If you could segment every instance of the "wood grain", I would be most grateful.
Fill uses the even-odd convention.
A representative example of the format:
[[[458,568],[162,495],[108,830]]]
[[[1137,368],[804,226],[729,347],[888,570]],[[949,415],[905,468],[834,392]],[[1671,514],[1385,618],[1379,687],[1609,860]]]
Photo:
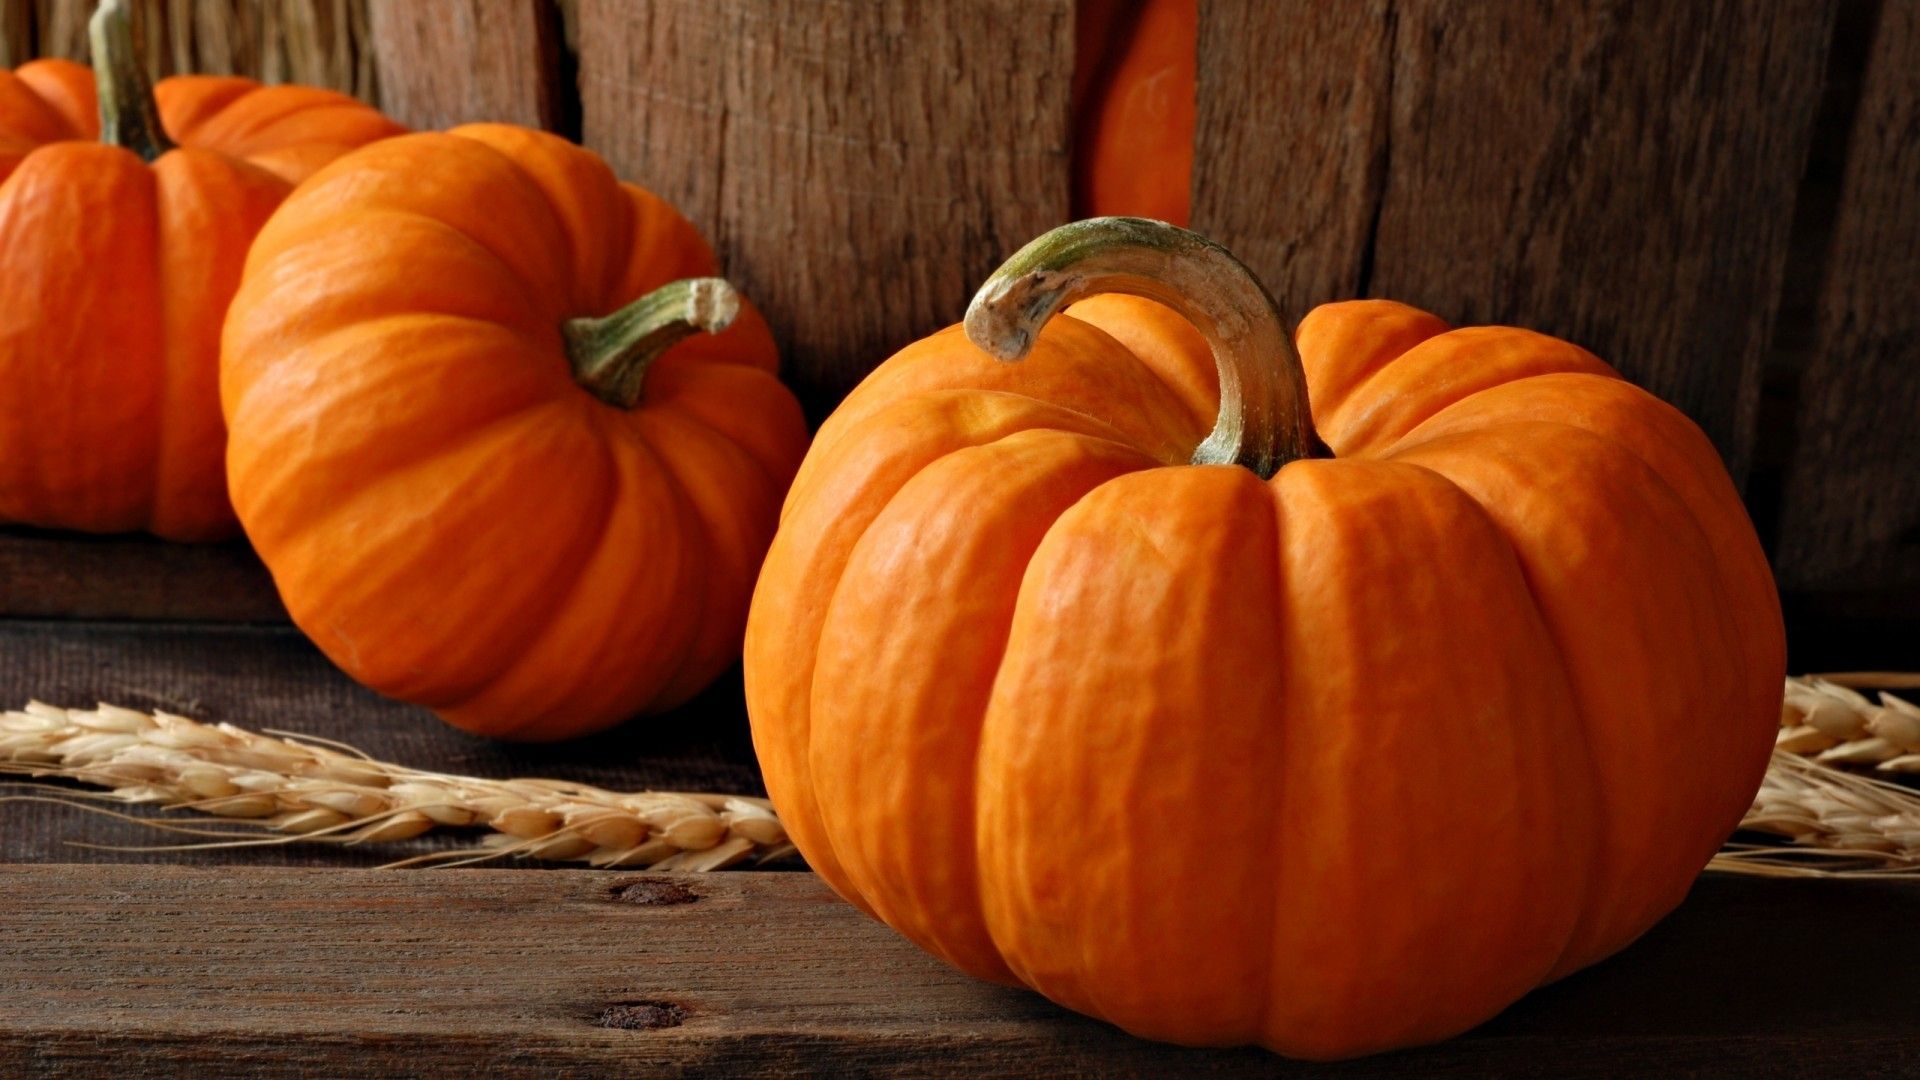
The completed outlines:
[[[788,377],[817,420],[869,369],[908,342],[958,320],[975,286],[1006,254],[1066,217],[1073,20],[1068,0],[845,0],[816,4],[761,0],[716,4],[695,0],[583,0],[578,11],[584,137],[625,176],[666,196],[694,220],[722,252],[727,272],[765,311],[785,349]]]
[[[92,537],[0,527],[0,616],[108,619],[161,619],[245,621],[285,621],[286,615],[267,572],[245,544],[181,545],[142,536]]]
[[[1193,228],[1224,243],[1260,275],[1287,317],[1296,321],[1318,303],[1360,295],[1385,173],[1393,42],[1387,0],[1334,4],[1295,0],[1279,4],[1257,0],[1213,0],[1201,6],[1198,45]]]
[[[35,5],[33,0],[0,0],[0,67],[9,68],[17,66],[35,57],[38,52],[34,32]]]
[[[366,0],[142,0],[133,6],[149,67],[155,76],[183,73],[242,74],[269,82],[289,82],[329,87],[372,101],[375,92],[373,67],[367,43]],[[0,13],[12,6],[33,9],[31,47],[12,46],[25,54],[86,60],[88,53],[86,24],[96,0],[0,0]]]
[[[1732,0],[1679,4],[1590,0],[1544,5],[1417,0],[1387,7],[1394,42],[1383,189],[1363,291],[1423,306],[1457,323],[1515,323],[1584,344],[1701,423],[1739,479],[1749,459],[1762,356],[1771,333],[1796,192],[1819,94],[1833,12],[1830,3],[1801,0],[1756,5]],[[1331,128],[1325,139],[1293,148],[1308,158],[1338,155],[1346,132]]]
[[[57,866],[0,868],[0,1064],[8,1073],[90,1077],[137,1059],[144,1074],[181,1074],[239,1065],[252,1075],[567,1075],[864,1073],[1164,1076],[1173,1073],[1310,1076],[1479,1075],[1577,1077],[1672,1074],[1896,1076],[1920,1054],[1920,1039],[1904,1021],[1902,989],[1920,955],[1912,935],[1887,934],[1920,899],[1920,885],[1703,879],[1679,912],[1616,960],[1542,990],[1474,1033],[1436,1047],[1331,1066],[1294,1066],[1256,1051],[1191,1051],[1139,1041],[1024,992],[974,981],[947,968],[839,901],[813,875],[730,873],[693,878],[594,872],[361,872]],[[1782,935],[1797,924],[1820,932]]]
[[[1776,568],[1783,588],[1826,592],[1872,590],[1904,595],[1909,605],[1920,605],[1920,74],[1920,3],[1882,4],[1854,115],[1821,282],[1791,282],[1793,289],[1818,289],[1810,363],[1800,377],[1797,444],[1785,477]]]
[[[557,130],[568,110],[562,67],[562,32],[557,11],[549,0],[437,0],[432,4],[411,0],[367,0],[373,53],[378,70],[381,108],[400,122],[419,129],[439,129],[467,122],[496,121]]]

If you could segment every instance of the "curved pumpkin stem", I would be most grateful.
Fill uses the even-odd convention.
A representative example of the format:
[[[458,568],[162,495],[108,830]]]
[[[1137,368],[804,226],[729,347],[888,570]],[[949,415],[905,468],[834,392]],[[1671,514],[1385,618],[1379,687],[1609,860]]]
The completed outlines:
[[[575,379],[599,399],[620,408],[632,408],[640,402],[646,372],[650,365],[676,343],[698,332],[717,333],[727,328],[739,312],[740,297],[725,279],[711,277],[678,280],[659,287],[606,317],[570,319],[561,328]]]
[[[136,42],[128,0],[103,0],[88,24],[101,124],[101,142],[122,147],[151,162],[175,147],[161,124],[152,88]]]
[[[1192,454],[1193,464],[1241,464],[1266,479],[1291,460],[1333,456],[1313,428],[1303,367],[1272,299],[1254,275],[1227,250],[1199,235],[1162,222],[1138,218],[1104,217],[1063,225],[1030,242],[993,273],[976,294],[965,316],[965,333],[976,346],[1006,362],[1025,357],[1045,323],[1068,305],[1093,295],[1118,292],[1145,297],[1170,307],[1191,322],[1209,342],[1218,368],[1221,404],[1214,429]]]

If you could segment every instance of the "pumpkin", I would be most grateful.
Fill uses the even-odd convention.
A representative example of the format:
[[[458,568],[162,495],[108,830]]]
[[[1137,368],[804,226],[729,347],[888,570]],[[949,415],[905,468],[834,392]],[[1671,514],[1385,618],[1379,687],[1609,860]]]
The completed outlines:
[[[1082,0],[1077,11],[1077,50],[1074,87],[1076,140],[1074,147],[1074,205],[1077,216],[1131,215],[1157,219],[1184,226],[1188,223],[1196,107],[1195,98],[1198,0]]]
[[[1264,289],[1224,249],[1160,222],[1101,218],[1056,229],[1020,252],[982,288],[964,322],[907,347],[875,370],[822,426],[790,492],[748,619],[744,673],[754,740],[771,797],[802,854],[841,895],[968,973],[1030,988],[1143,1036],[1191,1044],[1260,1044],[1290,1055],[1329,1059],[1437,1039],[1482,1022],[1530,989],[1617,951],[1672,908],[1748,806],[1770,755],[1784,669],[1783,629],[1765,558],[1715,450],[1691,422],[1576,346],[1515,327],[1451,328],[1430,314],[1382,299],[1324,305],[1300,324],[1296,354]]]
[[[233,502],[293,619],[343,670],[379,692],[430,707],[456,726],[494,736],[543,741],[574,736],[683,701],[736,659],[751,585],[808,435],[797,401],[778,379],[776,350],[763,319],[713,274],[715,257],[696,229],[662,200],[617,178],[598,157],[553,135],[498,124],[392,138],[346,157],[311,178],[277,211],[256,240],[224,331],[222,381]]]
[[[217,377],[219,328],[253,234],[297,179],[348,149],[398,132],[399,127],[368,107],[326,90],[261,86],[243,78],[175,77],[149,88],[134,50],[126,3],[103,3],[92,23],[94,62],[101,73],[97,107],[94,74],[73,62],[41,59],[0,75],[0,521],[99,532],[146,530],[176,540],[213,540],[238,531],[226,494]]]

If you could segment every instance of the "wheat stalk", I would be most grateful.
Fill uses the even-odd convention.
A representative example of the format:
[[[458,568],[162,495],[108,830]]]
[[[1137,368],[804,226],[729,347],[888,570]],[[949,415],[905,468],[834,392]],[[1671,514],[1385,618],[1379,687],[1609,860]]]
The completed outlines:
[[[1716,870],[1773,876],[1902,875],[1920,872],[1920,791],[1846,770],[1868,766],[1886,774],[1920,774],[1920,707],[1890,690],[1920,687],[1920,674],[1850,673],[1787,679],[1775,752],[1756,800],[1741,824],[1741,830],[1785,838],[1787,844],[1730,843],[1709,865]],[[1878,702],[1861,692],[1877,688]]]
[[[478,847],[417,856],[392,865],[455,864],[508,856],[585,862],[595,866],[703,870],[789,854],[793,850],[769,802],[745,797],[654,792],[623,794],[575,783],[539,779],[487,780],[412,769],[373,760],[341,744],[104,705],[89,712],[36,704],[0,715],[0,774],[61,778],[110,788],[101,799],[193,810],[222,818],[239,831],[214,832],[140,819],[143,823],[213,839],[209,846],[313,840],[354,844],[408,839],[441,827],[490,829]],[[1785,843],[1730,843],[1711,863],[1712,869],[1772,877],[1920,873],[1920,791],[1841,768],[1871,766],[1888,774],[1920,774],[1920,707],[1888,691],[1920,685],[1920,675],[1862,674],[1787,679],[1775,756],[1741,830],[1780,837]],[[1879,688],[1878,702],[1860,691]]]
[[[428,772],[377,761],[338,743],[277,733],[254,733],[228,724],[208,725],[164,712],[146,713],[104,704],[93,710],[62,709],[37,702],[0,716],[0,774],[64,779],[112,789],[97,798],[196,811],[226,819],[230,828],[219,832],[135,818],[148,825],[215,839],[183,848],[313,840],[353,844],[408,839],[441,827],[490,829],[478,847],[418,856],[392,865],[455,864],[508,856],[584,862],[597,866],[710,871],[756,857],[764,861],[792,851],[781,824],[765,800],[735,796],[654,792],[623,794],[575,783],[538,779],[490,780]]]

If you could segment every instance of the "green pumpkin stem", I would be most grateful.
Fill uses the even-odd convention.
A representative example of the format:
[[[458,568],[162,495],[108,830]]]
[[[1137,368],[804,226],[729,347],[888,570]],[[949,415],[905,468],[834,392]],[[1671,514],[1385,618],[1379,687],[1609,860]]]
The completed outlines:
[[[1313,427],[1303,367],[1275,303],[1253,273],[1222,247],[1196,234],[1164,222],[1108,216],[1063,225],[1030,242],[993,273],[977,292],[965,316],[965,333],[977,347],[1005,362],[1025,357],[1047,321],[1071,303],[1101,293],[1128,293],[1166,304],[1193,324],[1210,344],[1219,371],[1220,405],[1214,429],[1193,451],[1193,464],[1239,464],[1268,479],[1290,460],[1333,456]]]
[[[129,150],[150,163],[175,147],[162,126],[153,92],[133,30],[129,0],[103,0],[88,24],[101,124],[101,142]]]
[[[640,402],[646,371],[654,361],[676,343],[698,332],[718,333],[728,327],[739,311],[740,297],[725,279],[710,277],[678,280],[658,288],[605,317],[571,319],[561,328],[575,379],[598,398],[618,408],[632,408]]]

